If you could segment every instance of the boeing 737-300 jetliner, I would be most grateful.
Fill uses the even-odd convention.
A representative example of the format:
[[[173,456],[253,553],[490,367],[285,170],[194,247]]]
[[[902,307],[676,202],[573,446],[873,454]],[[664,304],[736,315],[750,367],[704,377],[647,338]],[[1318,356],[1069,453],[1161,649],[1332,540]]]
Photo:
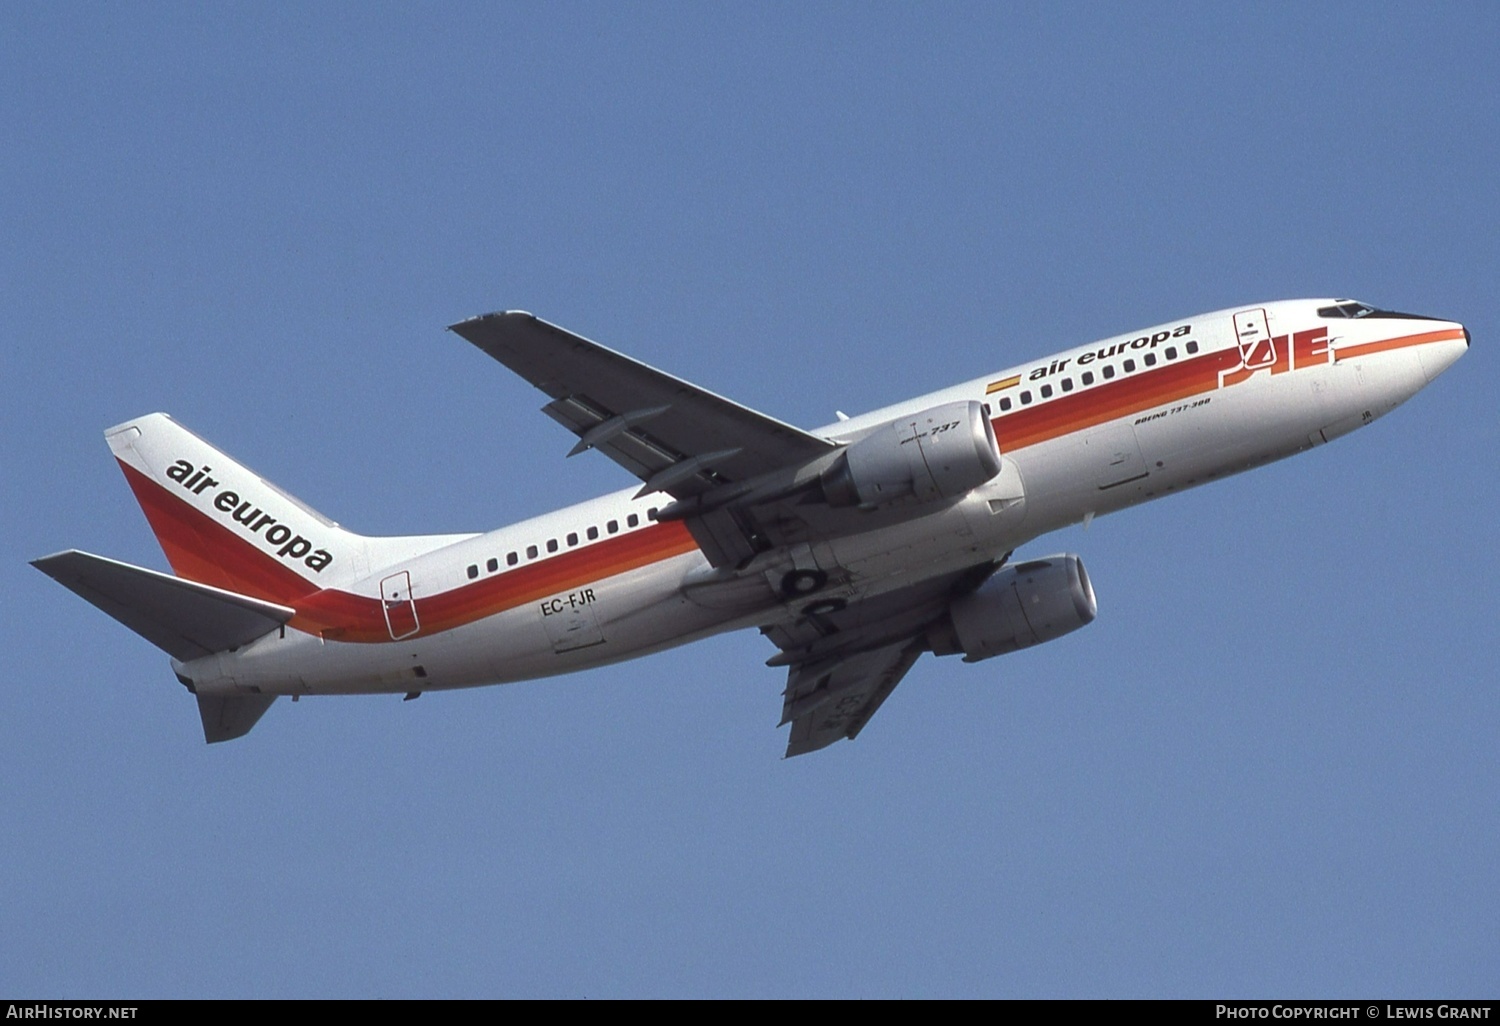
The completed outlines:
[[[757,627],[779,649],[767,663],[788,670],[780,722],[791,725],[788,757],[856,736],[924,651],[980,661],[1063,636],[1095,619],[1095,593],[1080,559],[1071,553],[1010,561],[1015,549],[1047,532],[1314,447],[1373,421],[1422,389],[1467,350],[1469,333],[1459,324],[1337,300],[1293,300],[1215,312],[1092,343],[808,432],[785,424],[521,312],[490,313],[451,329],[548,395],[544,411],[578,437],[569,456],[593,448],[638,477],[640,486],[484,534],[368,538],[341,528],[158,412],[112,427],[105,436],[176,575],[71,550],[33,564],[167,652],[178,680],[196,697],[209,743],[247,734],[278,695],[401,694],[510,682],[602,666],[736,628]]]

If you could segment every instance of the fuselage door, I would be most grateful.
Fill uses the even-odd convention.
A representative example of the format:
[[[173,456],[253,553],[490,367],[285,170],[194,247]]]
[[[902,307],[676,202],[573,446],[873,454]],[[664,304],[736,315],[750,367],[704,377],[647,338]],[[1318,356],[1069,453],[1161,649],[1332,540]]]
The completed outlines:
[[[413,635],[419,630],[419,624],[414,600],[412,596],[409,571],[402,571],[384,578],[381,582],[382,605],[390,636],[397,640]]]
[[[1270,334],[1264,309],[1257,308],[1236,313],[1233,318],[1237,343],[1241,354],[1243,367],[1250,370],[1272,366],[1276,360],[1275,346]]]

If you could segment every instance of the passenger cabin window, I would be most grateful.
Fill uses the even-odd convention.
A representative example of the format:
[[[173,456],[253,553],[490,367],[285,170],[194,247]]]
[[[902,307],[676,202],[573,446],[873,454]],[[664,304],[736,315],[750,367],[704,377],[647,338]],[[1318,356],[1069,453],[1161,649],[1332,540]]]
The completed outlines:
[[[1063,392],[1070,392],[1073,388],[1073,382],[1071,378],[1064,378],[1061,382],[1061,388]]]
[[[648,509],[647,514],[647,519],[653,522],[657,520],[658,512],[658,508],[653,507]]]
[[[607,530],[610,535],[618,532],[619,528],[618,522],[614,520],[610,520],[607,524]]]
[[[1082,385],[1087,386],[1094,384],[1094,376],[1092,372],[1084,372],[1081,377]]]
[[[1105,379],[1112,379],[1115,375],[1115,370],[1113,365],[1105,365],[1102,370],[1102,374]]]
[[[471,579],[477,578],[479,575],[479,569],[477,564],[468,566],[467,571],[467,576]]]
[[[1156,355],[1153,353],[1147,353],[1143,358],[1146,366],[1154,366],[1157,361]]]
[[[1168,347],[1165,351],[1165,355],[1168,360],[1175,360],[1177,357],[1177,351],[1175,347]]]
[[[559,546],[556,539],[549,539],[546,543],[546,548],[549,553],[554,553],[558,551]]]
[[[1026,390],[1021,393],[1019,398],[1022,405],[1028,405],[1032,400],[1032,393],[1028,390]]]
[[[567,536],[567,544],[571,547],[576,546],[579,542],[579,537],[576,532],[570,532]]]
[[[1187,342],[1185,347],[1188,354],[1196,354],[1199,350],[1199,346],[1197,342],[1191,340]]]
[[[1129,373],[1134,372],[1136,368],[1135,361],[1132,359],[1126,359],[1123,364],[1123,368],[1124,372]]]
[[[599,530],[597,526],[589,526],[586,533],[589,540],[596,540],[599,536]]]
[[[639,523],[639,516],[633,513],[627,516],[627,526],[631,528],[637,527]]]
[[[506,562],[508,566],[514,566],[518,564],[519,560],[519,554],[514,551],[507,553]]]
[[[498,558],[491,558],[487,561],[486,568],[489,573],[497,572],[499,565]]]
[[[1040,390],[1042,398],[1050,398],[1053,393],[1052,385],[1048,384],[1044,384]]]
[[[529,545],[526,550],[526,555],[528,559],[536,559],[539,554],[538,547],[535,545]]]
[[[1012,405],[1012,400],[1008,397],[1002,397],[999,404],[1002,411],[1007,411],[1011,409]]]

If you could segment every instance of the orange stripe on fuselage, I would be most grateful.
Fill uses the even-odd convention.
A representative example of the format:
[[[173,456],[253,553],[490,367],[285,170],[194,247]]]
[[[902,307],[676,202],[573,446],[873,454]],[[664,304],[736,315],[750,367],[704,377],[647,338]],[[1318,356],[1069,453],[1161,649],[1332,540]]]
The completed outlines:
[[[422,596],[419,579],[413,586],[421,637],[462,626],[548,596],[566,592],[694,550],[697,546],[681,521],[659,523],[478,580],[435,595]],[[330,588],[296,604],[297,612],[290,626],[334,640],[354,642],[379,642],[391,640],[379,600]]]
[[[1340,347],[1334,350],[1334,362],[1341,362],[1345,360],[1397,349],[1439,341],[1459,340],[1464,338],[1464,330],[1459,328],[1417,334],[1351,346]]]
[[[1239,349],[1230,347],[1128,376],[1002,415],[993,424],[1002,452],[1012,451],[1060,437],[1157,406],[1216,390],[1220,372],[1238,367],[1240,360]]]
[[[128,464],[119,463],[174,571],[181,577],[296,608],[297,612],[288,625],[303,632],[349,642],[391,642],[381,600],[337,589],[321,589]],[[696,549],[696,545],[683,523],[672,521],[636,529],[437,594],[423,596],[420,577],[413,587],[421,637],[448,630],[557,593],[564,593]]]
[[[1217,390],[1221,372],[1236,370],[1242,363],[1238,347],[1229,347],[1130,376],[1005,414],[992,421],[1002,451],[1012,451],[1077,432],[1108,421]],[[1432,342],[1463,339],[1462,328],[1427,332],[1335,349],[1335,362]]]

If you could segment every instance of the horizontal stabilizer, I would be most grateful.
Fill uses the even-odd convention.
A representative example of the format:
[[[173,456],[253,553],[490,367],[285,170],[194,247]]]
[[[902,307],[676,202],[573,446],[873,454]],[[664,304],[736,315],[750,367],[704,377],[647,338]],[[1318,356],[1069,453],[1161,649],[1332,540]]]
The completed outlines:
[[[243,645],[285,624],[295,614],[295,609],[76,550],[70,550],[32,561],[34,566],[177,659],[187,661]],[[216,713],[237,723],[249,718],[239,733],[247,731],[265,710],[263,705],[250,712],[241,705],[239,713]],[[204,719],[206,733],[209,726],[209,713],[205,706]],[[241,700],[259,704],[259,698]]]
[[[199,695],[198,701],[206,742],[211,743],[235,739],[248,733],[274,701],[275,695],[217,696],[207,696]]]

